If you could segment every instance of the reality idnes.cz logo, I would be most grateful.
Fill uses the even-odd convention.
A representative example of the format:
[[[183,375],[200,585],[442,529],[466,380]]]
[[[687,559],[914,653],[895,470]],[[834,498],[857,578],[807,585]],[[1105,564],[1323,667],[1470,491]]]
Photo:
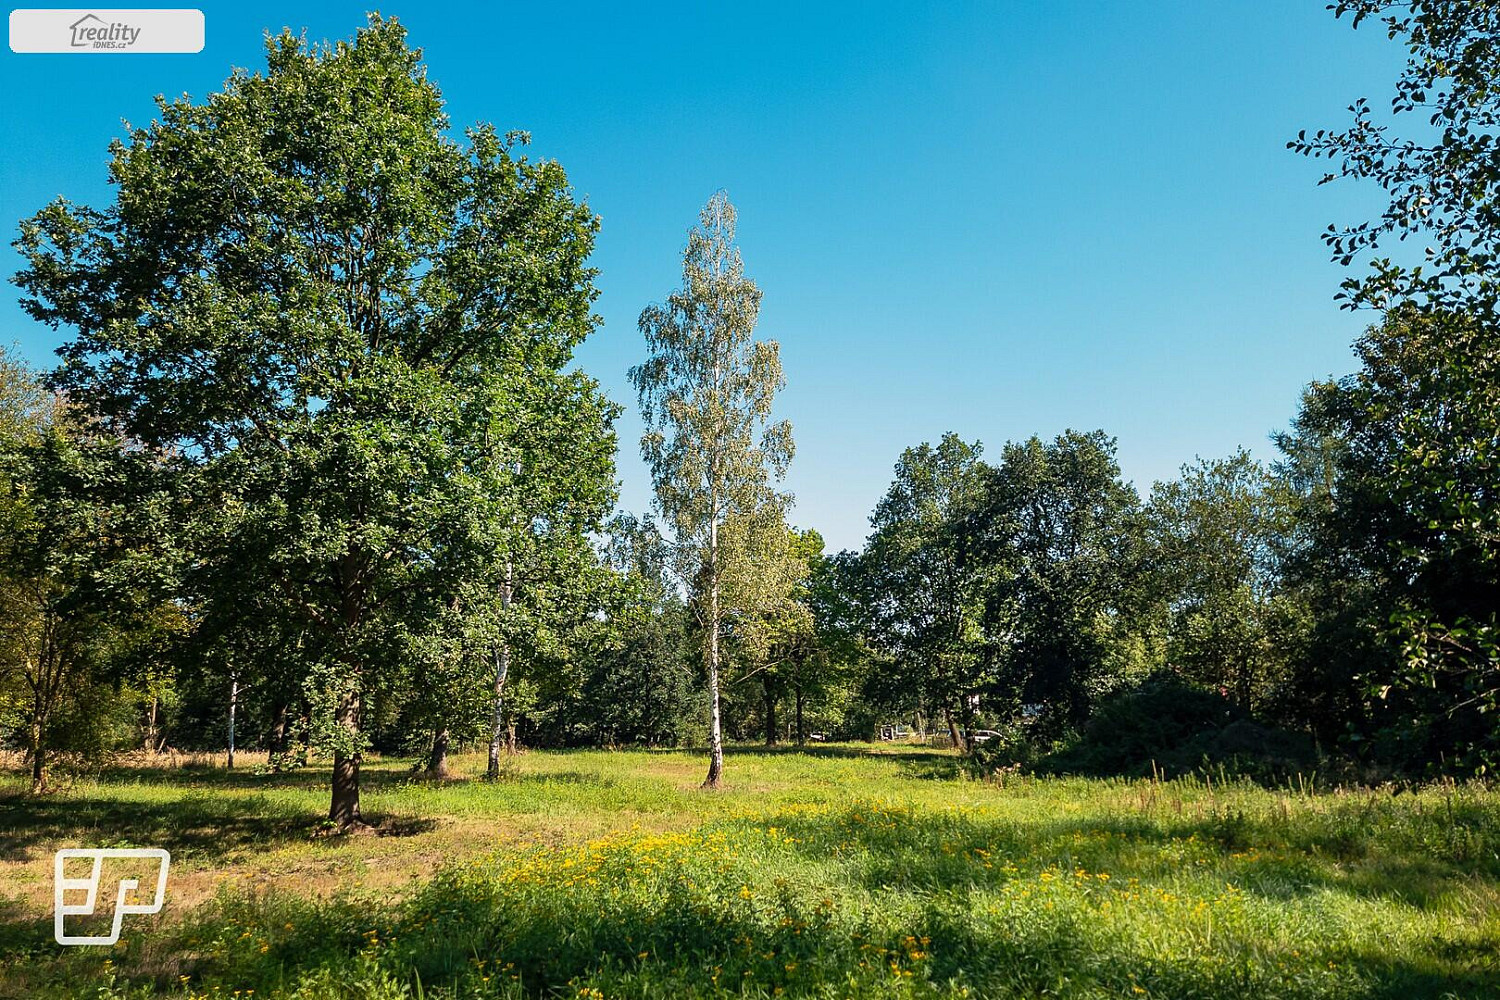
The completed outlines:
[[[107,21],[91,12],[70,25],[71,38],[70,45],[75,48],[124,49],[134,45],[140,36],[141,29],[120,21]]]
[[[11,51],[17,53],[57,54],[126,55],[157,53],[198,53],[203,51],[205,42],[204,16],[201,10],[181,8],[131,9],[41,9],[19,8],[11,11],[9,18],[9,39]]]

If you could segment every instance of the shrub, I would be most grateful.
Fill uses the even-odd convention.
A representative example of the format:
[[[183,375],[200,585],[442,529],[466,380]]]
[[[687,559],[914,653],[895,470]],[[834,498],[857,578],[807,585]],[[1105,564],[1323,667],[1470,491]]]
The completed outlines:
[[[1136,688],[1106,698],[1075,741],[1036,762],[1038,771],[1092,775],[1148,776],[1157,773],[1179,774],[1206,768],[1270,781],[1312,767],[1316,758],[1310,739],[1256,720],[1247,710],[1217,692],[1194,686],[1171,674],[1155,674]]]

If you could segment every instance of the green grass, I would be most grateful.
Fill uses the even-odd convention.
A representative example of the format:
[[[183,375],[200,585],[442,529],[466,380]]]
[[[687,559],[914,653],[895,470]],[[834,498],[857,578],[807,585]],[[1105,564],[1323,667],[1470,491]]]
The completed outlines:
[[[326,771],[259,777],[247,771],[122,769],[95,776],[41,802],[22,799],[19,776],[0,785],[0,996],[387,997],[1143,997],[1171,998],[1500,997],[1500,794],[1475,786],[1309,793],[1187,781],[1009,780],[1002,785],[963,779],[950,755],[920,749],[878,754],[851,745],[806,752],[732,752],[724,792],[699,792],[702,758],[674,752],[527,753],[497,785],[473,779],[482,761],[460,759],[460,780],[440,785],[415,780],[401,761],[371,766],[364,806],[378,833],[337,839],[311,836],[325,803]],[[61,949],[50,940],[50,855],[58,846],[167,846],[174,856],[169,908],[158,918],[133,918],[116,949]]]

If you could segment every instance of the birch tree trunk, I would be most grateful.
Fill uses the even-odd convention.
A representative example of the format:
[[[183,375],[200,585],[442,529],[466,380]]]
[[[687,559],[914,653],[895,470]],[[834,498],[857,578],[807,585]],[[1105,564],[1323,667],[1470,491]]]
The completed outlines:
[[[238,689],[238,682],[237,675],[232,675],[230,696],[228,710],[228,736],[227,769],[233,769],[234,765],[235,741],[235,729]]]
[[[149,704],[148,720],[145,730],[143,741],[143,750],[149,753],[157,752],[157,728],[158,698],[154,693]]]
[[[723,748],[720,697],[719,660],[719,637],[720,619],[718,565],[718,523],[711,523],[709,531],[709,552],[708,585],[709,595],[707,650],[707,669],[710,700],[710,724],[709,731],[710,767],[703,788],[720,788],[723,766]]]

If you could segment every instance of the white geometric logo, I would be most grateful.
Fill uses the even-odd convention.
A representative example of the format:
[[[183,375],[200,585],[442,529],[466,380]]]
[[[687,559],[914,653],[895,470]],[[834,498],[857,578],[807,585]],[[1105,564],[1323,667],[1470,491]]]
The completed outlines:
[[[156,914],[163,908],[170,857],[168,850],[148,848],[105,848],[101,849],[62,849],[56,853],[54,861],[54,937],[59,945],[114,945],[119,939],[123,917],[128,914]],[[139,880],[132,878],[119,880],[111,931],[108,935],[70,936],[65,933],[65,916],[91,916],[95,911],[103,861],[107,858],[157,859],[159,866],[152,902],[148,904],[128,903],[127,899],[139,888]],[[91,872],[87,878],[68,878],[63,874],[67,860],[80,858],[92,860]],[[87,891],[83,903],[64,903],[67,891]]]

